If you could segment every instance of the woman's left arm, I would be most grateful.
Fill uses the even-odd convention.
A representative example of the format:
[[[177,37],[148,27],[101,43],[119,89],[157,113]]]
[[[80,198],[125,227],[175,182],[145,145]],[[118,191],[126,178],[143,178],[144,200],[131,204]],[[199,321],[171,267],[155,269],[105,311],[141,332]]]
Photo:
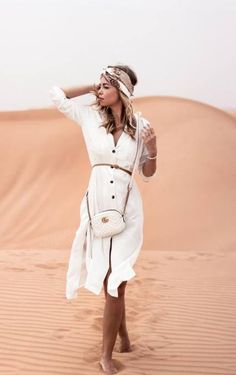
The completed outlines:
[[[154,129],[151,127],[149,123],[145,124],[141,130],[141,132],[142,138],[148,152],[148,156],[151,158],[156,156],[157,152],[156,137]],[[149,177],[153,175],[156,171],[156,158],[154,159],[148,159],[143,163],[142,170],[144,176]]]

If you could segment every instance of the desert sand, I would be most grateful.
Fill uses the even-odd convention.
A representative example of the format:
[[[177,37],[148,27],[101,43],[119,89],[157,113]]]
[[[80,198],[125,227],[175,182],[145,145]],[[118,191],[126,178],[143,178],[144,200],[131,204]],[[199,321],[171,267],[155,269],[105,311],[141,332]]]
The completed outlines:
[[[196,101],[172,97],[147,97],[134,99],[134,108],[141,111],[156,131],[159,156],[157,164],[158,174],[150,183],[144,183],[138,175],[136,179],[143,197],[145,219],[144,242],[142,250],[135,267],[136,276],[128,282],[126,290],[126,306],[127,324],[133,350],[129,353],[119,353],[119,337],[112,355],[120,373],[126,375],[236,375],[236,369],[236,234],[236,195],[236,118],[231,114],[214,107]],[[89,375],[102,373],[98,363],[100,356],[102,337],[102,318],[105,298],[103,292],[98,296],[81,287],[77,298],[68,302],[65,297],[65,281],[70,249],[79,221],[80,200],[86,188],[90,170],[87,154],[80,127],[52,108],[47,109],[0,113],[1,182],[0,187],[0,250],[1,320],[0,373],[4,375]]]

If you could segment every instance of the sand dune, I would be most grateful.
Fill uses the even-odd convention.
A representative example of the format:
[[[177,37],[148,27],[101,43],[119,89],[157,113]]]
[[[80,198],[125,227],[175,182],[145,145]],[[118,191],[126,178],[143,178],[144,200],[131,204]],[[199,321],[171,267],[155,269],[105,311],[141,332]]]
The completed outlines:
[[[127,323],[133,351],[129,353],[119,353],[119,338],[117,340],[113,354],[114,360],[121,374],[128,375],[185,375],[217,375],[236,375],[236,338],[235,311],[236,305],[235,252],[220,252],[143,251],[136,265],[137,276],[127,284],[126,303]],[[29,374],[42,375],[89,375],[102,373],[99,366],[104,298],[103,294],[96,296],[84,289],[80,290],[79,298],[71,302],[64,299],[65,275],[68,258],[68,252],[50,249],[44,250],[1,251],[2,266],[1,275],[1,342],[0,361],[1,375],[25,375]]]
[[[235,118],[236,116],[236,109],[234,108],[226,108],[225,111],[229,114]]]
[[[157,178],[148,184],[136,177],[143,197],[145,216],[144,247],[135,267],[136,277],[129,281],[126,291],[126,305],[127,323],[133,351],[129,353],[119,353],[119,338],[116,343],[113,357],[120,373],[126,375],[235,375],[236,371],[236,284],[235,270],[236,262],[235,244],[236,204],[235,196],[236,180],[235,170],[236,136],[236,119],[222,110],[191,100],[167,97],[147,97],[134,100],[135,110],[141,110],[143,116],[149,119],[157,134],[159,156]],[[88,180],[90,168],[80,128],[53,108],[42,110],[34,110],[0,114],[1,183],[0,188],[0,245],[1,325],[0,374],[8,375],[89,375],[102,373],[98,363],[101,348],[104,299],[103,292],[99,297],[84,289],[80,289],[78,298],[72,301],[65,299],[65,279],[72,240],[79,223],[79,205]]]
[[[236,120],[225,112],[214,107],[190,100],[166,97],[148,97],[134,101],[134,110],[140,110],[145,117],[149,119],[157,134],[159,158],[157,163],[158,173],[152,183],[146,183],[136,176],[144,202],[145,218],[144,249],[179,250],[200,250],[234,249],[235,237],[236,204],[235,197],[236,182],[235,167],[236,133]],[[53,109],[48,109],[39,114],[39,110],[27,112],[24,119],[23,111],[18,112],[19,121],[13,113],[6,121],[5,112],[0,122],[1,132],[0,146],[1,154],[0,218],[2,224],[0,228],[0,248],[7,249],[57,248],[66,249],[71,246],[72,240],[79,223],[79,206],[89,178],[90,168],[81,130],[77,125]]]

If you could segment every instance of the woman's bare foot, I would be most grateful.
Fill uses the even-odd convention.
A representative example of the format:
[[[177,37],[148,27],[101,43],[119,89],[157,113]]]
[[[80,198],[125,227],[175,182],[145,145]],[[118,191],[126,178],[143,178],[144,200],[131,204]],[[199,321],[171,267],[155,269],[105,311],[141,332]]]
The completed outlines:
[[[105,374],[110,375],[116,374],[118,371],[115,367],[112,360],[111,359],[107,359],[103,357],[102,357],[99,363],[100,364],[102,368],[105,373]]]
[[[132,350],[130,343],[130,341],[128,337],[121,337],[120,340],[121,338],[120,347],[120,353],[127,352],[131,352]]]

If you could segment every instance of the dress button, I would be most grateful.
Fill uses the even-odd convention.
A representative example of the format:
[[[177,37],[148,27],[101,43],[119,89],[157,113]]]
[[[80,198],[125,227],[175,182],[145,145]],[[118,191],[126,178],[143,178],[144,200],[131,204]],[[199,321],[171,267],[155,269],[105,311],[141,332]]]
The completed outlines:
[[[112,199],[116,198],[114,197],[116,196],[112,195]]]
[[[113,183],[115,181],[111,180],[110,183]]]
[[[116,152],[113,148],[112,152],[115,153]]]

